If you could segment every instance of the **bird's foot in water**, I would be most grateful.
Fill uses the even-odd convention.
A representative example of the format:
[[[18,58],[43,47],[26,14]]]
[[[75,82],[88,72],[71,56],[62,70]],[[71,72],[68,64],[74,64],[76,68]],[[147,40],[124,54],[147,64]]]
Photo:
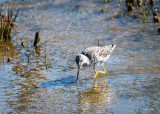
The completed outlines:
[[[107,72],[105,71],[96,71],[95,76],[94,74],[93,78],[96,78],[99,72],[100,73],[105,74]]]
[[[105,74],[106,72],[106,71],[103,65],[102,66],[104,71],[97,71],[94,66],[93,68],[95,72],[95,76],[94,74],[93,78],[96,78],[99,72],[100,73]]]

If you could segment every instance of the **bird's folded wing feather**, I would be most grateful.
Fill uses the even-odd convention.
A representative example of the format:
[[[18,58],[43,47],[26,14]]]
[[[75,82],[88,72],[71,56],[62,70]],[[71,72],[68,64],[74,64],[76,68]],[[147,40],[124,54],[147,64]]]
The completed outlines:
[[[89,58],[90,61],[106,61],[104,60],[108,59],[109,55],[110,55],[111,51],[107,46],[103,47],[90,47],[86,49],[81,53],[85,55]]]

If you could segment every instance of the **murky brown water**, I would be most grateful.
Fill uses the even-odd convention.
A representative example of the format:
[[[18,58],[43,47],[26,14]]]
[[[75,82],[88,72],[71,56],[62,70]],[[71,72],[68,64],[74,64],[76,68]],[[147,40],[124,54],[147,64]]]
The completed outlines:
[[[127,114],[130,113],[160,113],[160,51],[160,36],[157,30],[160,25],[153,23],[152,17],[152,13],[146,15],[146,23],[143,23],[143,18],[137,19],[138,10],[135,9],[131,12],[127,12],[124,1],[123,0],[120,9],[116,0],[105,3],[101,0],[47,0],[25,1],[16,0],[12,1],[2,0],[1,4],[15,6],[20,8],[20,14],[16,22],[22,27],[16,31],[16,36],[14,33],[12,42],[0,42],[0,79],[0,113],[117,113]],[[80,71],[80,75],[79,84],[75,83],[76,77],[77,67],[74,60],[75,56],[87,47],[98,44],[102,46],[114,43],[114,44],[118,45],[105,65],[107,72],[104,76],[103,74],[98,75],[97,79],[93,79],[94,72],[92,68],[85,69]],[[34,35],[40,29],[41,37],[40,45],[36,48],[33,47]],[[157,0],[154,7],[160,10],[160,2]],[[47,50],[47,67],[45,64],[45,53]],[[21,47],[21,42],[25,42],[25,47]],[[9,56],[11,61],[7,62]],[[150,7],[148,10],[151,12]]]

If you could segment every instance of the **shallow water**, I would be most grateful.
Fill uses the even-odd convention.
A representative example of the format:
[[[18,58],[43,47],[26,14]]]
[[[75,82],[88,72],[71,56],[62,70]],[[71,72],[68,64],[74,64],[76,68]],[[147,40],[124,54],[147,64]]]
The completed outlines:
[[[8,4],[12,6],[20,8],[20,12],[17,21],[21,28],[16,31],[16,36],[14,33],[12,42],[1,42],[0,45],[0,79],[0,112],[3,113],[120,113],[124,114],[133,113],[160,113],[160,90],[160,38],[158,31],[159,24],[153,23],[152,17],[151,13],[147,15],[146,23],[143,23],[143,19],[137,19],[136,15],[138,10],[127,12],[125,7],[125,3],[122,2],[120,9],[116,0],[105,3],[101,0],[85,0],[81,1],[77,0],[41,0],[31,1],[24,0],[22,3],[20,0],[10,1],[5,0],[0,4]],[[89,46],[98,45],[102,46],[111,44],[113,43],[117,45],[117,46],[108,60],[105,64],[105,66],[107,73],[98,75],[97,79],[93,79],[94,72],[92,68],[81,70],[78,83],[75,84],[77,68],[75,61],[74,62],[75,56]],[[40,29],[40,45],[36,48],[33,47],[34,35]],[[160,9],[160,4],[157,0],[156,3],[155,8]],[[47,66],[45,63],[45,52],[47,52]],[[25,42],[25,47],[21,47],[21,42]],[[10,57],[11,61],[7,62],[8,57]],[[104,11],[101,11],[103,7]]]

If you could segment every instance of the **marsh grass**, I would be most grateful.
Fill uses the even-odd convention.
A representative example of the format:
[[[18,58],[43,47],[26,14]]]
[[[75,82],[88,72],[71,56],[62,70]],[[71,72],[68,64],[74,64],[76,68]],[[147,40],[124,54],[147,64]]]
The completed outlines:
[[[2,41],[7,40],[11,40],[11,34],[14,28],[19,26],[15,23],[15,22],[19,12],[19,8],[17,11],[15,15],[14,14],[13,10],[11,9],[5,9],[4,14],[3,11],[2,6],[0,9],[0,40]]]

